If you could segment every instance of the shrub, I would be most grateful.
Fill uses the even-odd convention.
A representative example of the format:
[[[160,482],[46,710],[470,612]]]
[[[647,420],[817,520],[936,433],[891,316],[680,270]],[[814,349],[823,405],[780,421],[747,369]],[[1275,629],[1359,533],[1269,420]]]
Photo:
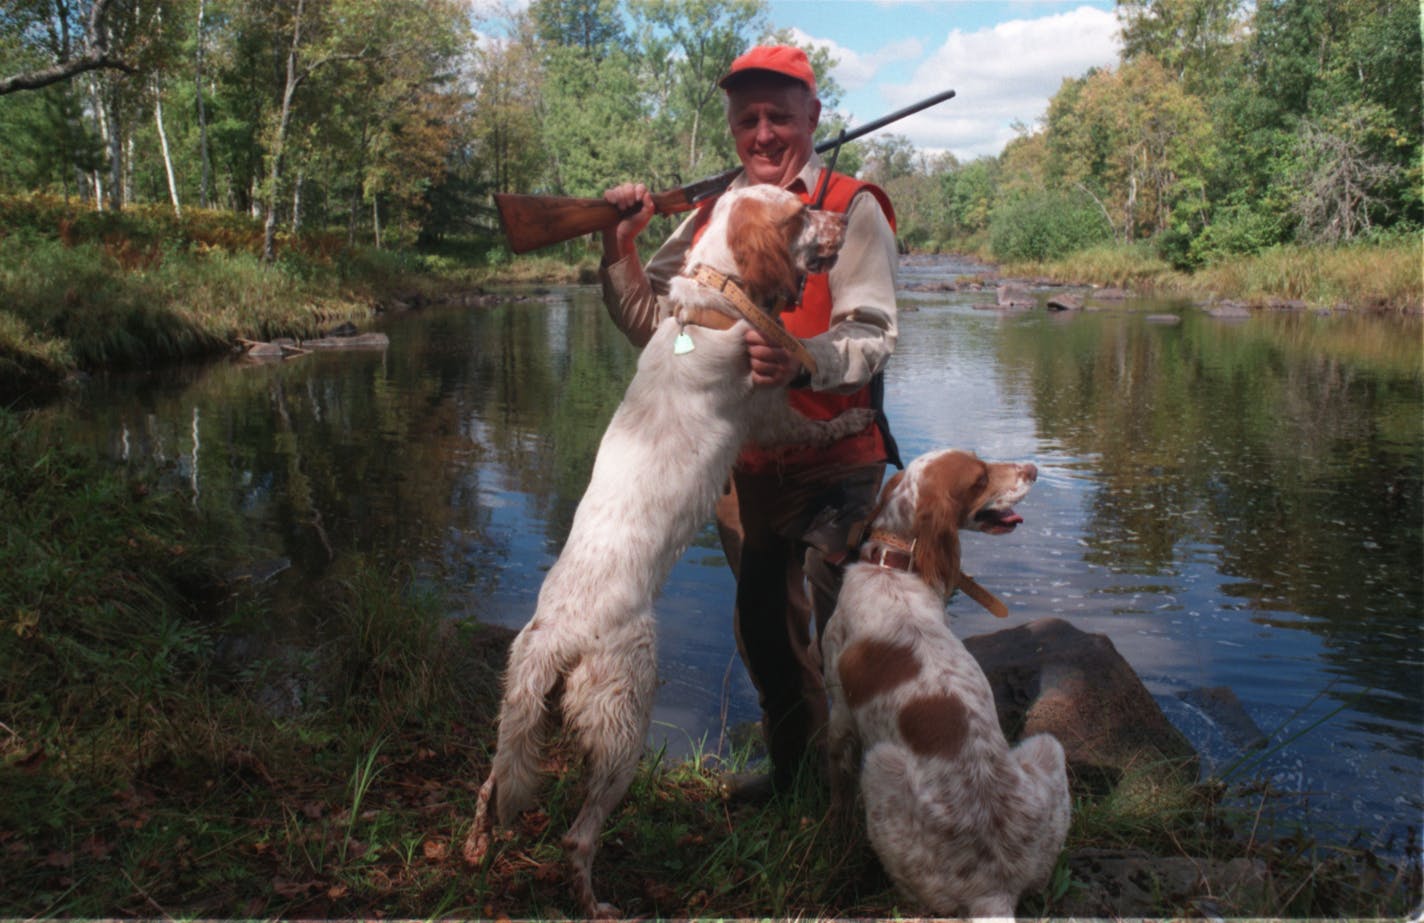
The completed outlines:
[[[1232,205],[1219,210],[1211,222],[1195,234],[1180,228],[1169,230],[1158,238],[1158,251],[1162,258],[1179,270],[1195,269],[1229,256],[1252,255],[1284,242],[1289,235],[1289,226],[1278,216],[1242,205]]]
[[[1072,192],[1044,191],[1020,198],[998,209],[990,220],[991,247],[995,258],[1002,261],[1038,261],[1055,259],[1107,240],[1112,236],[1112,230],[1102,212],[1088,195]]]

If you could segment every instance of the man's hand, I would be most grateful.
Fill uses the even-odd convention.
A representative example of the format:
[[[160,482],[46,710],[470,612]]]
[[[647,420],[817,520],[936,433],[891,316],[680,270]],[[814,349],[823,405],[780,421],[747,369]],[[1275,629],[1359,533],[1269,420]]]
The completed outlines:
[[[767,340],[754,328],[750,328],[745,335],[752,376],[752,382],[755,387],[777,387],[787,385],[801,370],[800,363],[793,355],[774,343]]]
[[[644,183],[625,183],[606,190],[603,197],[626,217],[604,231],[603,236],[605,263],[614,263],[626,256],[636,253],[636,238],[646,227],[654,215],[654,205],[651,194]]]

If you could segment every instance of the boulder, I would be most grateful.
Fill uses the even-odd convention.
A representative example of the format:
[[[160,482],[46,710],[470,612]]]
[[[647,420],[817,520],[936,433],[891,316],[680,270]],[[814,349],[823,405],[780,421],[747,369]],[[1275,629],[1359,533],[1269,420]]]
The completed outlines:
[[[1227,740],[1240,749],[1246,751],[1264,748],[1268,742],[1267,737],[1247,712],[1234,691],[1226,686],[1202,687],[1178,694],[1178,698],[1199,711],[1221,731]]]
[[[1001,724],[1011,740],[1050,731],[1063,745],[1072,777],[1081,786],[1092,791],[1107,791],[1130,772],[1194,783],[1200,770],[1199,756],[1183,735],[1172,726],[1142,682],[1105,635],[1085,633],[1062,619],[1046,618],[1010,629],[965,639],[965,645],[984,670],[994,694]]]
[[[999,308],[1005,310],[1016,310],[1033,308],[1037,306],[1037,301],[1028,290],[1020,286],[1004,284],[997,287],[996,294],[996,301]]]
[[[1072,294],[1065,293],[1050,297],[1046,303],[1046,308],[1053,311],[1077,311],[1082,310],[1084,306],[1082,298]]]
[[[1212,317],[1220,319],[1234,319],[1250,317],[1252,313],[1248,307],[1242,303],[1233,301],[1222,301],[1214,304],[1206,309],[1207,314]]]

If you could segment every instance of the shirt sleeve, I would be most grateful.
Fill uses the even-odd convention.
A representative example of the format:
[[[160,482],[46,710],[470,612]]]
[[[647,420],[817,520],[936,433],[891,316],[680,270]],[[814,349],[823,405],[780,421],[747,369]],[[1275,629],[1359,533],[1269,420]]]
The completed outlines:
[[[602,265],[599,272],[604,302],[615,324],[635,346],[640,348],[647,344],[660,321],[671,313],[666,301],[670,281],[681,269],[684,258],[692,243],[694,219],[690,215],[651,257],[645,267],[636,257],[629,256],[609,265]]]
[[[898,335],[895,283],[898,254],[894,234],[874,194],[863,193],[856,195],[847,211],[846,241],[829,275],[832,303],[831,328],[804,342],[819,366],[809,385],[815,390],[851,393],[867,385],[872,377],[884,367],[894,349]]]

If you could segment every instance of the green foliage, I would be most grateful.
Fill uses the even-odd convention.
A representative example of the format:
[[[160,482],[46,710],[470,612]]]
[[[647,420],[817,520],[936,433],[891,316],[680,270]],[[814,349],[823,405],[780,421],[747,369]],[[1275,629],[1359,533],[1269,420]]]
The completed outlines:
[[[1288,224],[1275,216],[1243,205],[1234,205],[1219,209],[1208,224],[1195,234],[1188,228],[1180,225],[1159,236],[1157,242],[1159,254],[1176,269],[1189,270],[1233,256],[1253,254],[1286,241],[1289,229]]]
[[[990,228],[992,249],[996,258],[1007,261],[1051,260],[1111,238],[1112,232],[1100,210],[1088,197],[1081,194],[1045,192],[1024,197],[999,208],[993,216]]]

